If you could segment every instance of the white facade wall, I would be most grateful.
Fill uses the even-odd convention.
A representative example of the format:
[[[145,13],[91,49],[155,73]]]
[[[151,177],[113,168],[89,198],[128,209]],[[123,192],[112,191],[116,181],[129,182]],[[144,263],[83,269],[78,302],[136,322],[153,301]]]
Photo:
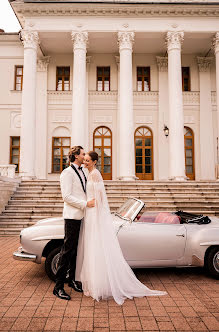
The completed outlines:
[[[26,17],[25,29],[29,27],[39,32],[39,40],[42,39],[42,47],[46,48],[46,43],[49,39],[48,34],[58,30],[59,34],[53,44],[48,44],[52,52],[47,52],[45,56],[50,56],[48,67],[43,71],[37,69],[36,138],[36,164],[35,177],[40,178],[56,179],[60,175],[51,173],[52,165],[52,136],[66,136],[71,137],[72,97],[72,91],[61,91],[56,91],[56,66],[70,66],[70,89],[72,90],[73,66],[73,46],[70,37],[70,31],[82,28],[88,32],[89,45],[87,51],[89,58],[87,69],[88,103],[88,148],[93,150],[93,133],[96,128],[101,125],[109,127],[112,132],[112,178],[116,180],[118,176],[120,148],[118,144],[119,126],[118,120],[119,82],[119,67],[115,57],[119,55],[119,49],[116,43],[116,32],[122,30],[136,31],[132,59],[132,68],[134,130],[141,126],[146,126],[150,128],[153,134],[154,172],[154,180],[169,180],[169,137],[165,137],[162,129],[164,125],[169,126],[168,97],[168,72],[159,72],[156,56],[164,56],[166,50],[165,41],[165,35],[177,22],[177,30],[187,31],[188,30],[202,34],[206,44],[206,50],[211,43],[211,39],[219,29],[219,22],[216,18],[202,17],[170,18],[151,18],[149,23],[137,17],[127,17],[123,18],[115,17],[75,17],[73,26],[69,17],[58,17],[50,15],[41,17],[31,16]],[[24,48],[17,34],[0,34],[0,71],[1,75],[0,88],[0,164],[8,164],[10,156],[10,136],[20,136],[21,126],[22,93],[14,90],[15,65],[24,65]],[[185,67],[190,67],[191,92],[183,92],[183,104],[184,126],[192,128],[194,135],[195,180],[209,180],[201,174],[200,119],[200,74],[197,62],[197,56],[199,56],[202,42],[200,35],[190,47],[188,43],[189,37],[185,34],[184,40],[185,46],[185,51],[182,45],[181,64]],[[206,133],[206,142],[212,134],[214,167],[218,164],[217,138],[218,134],[217,121],[216,88],[216,70],[214,56],[211,52],[212,61],[209,74],[210,80],[210,92],[211,96],[209,113],[212,117],[212,126]],[[110,92],[96,92],[96,66],[110,66]],[[150,92],[137,92],[137,66],[150,66]],[[95,40],[94,35],[96,31],[102,34],[102,50],[100,41],[95,51]],[[149,44],[142,53],[142,43]],[[42,53],[38,48],[38,59],[42,59]],[[63,45],[67,45],[66,53],[63,49]],[[208,179],[216,179],[216,174]],[[124,22],[129,27],[124,29]],[[145,29],[145,40],[142,33]],[[197,54],[194,50],[197,45]],[[136,34],[141,30],[141,35]],[[156,37],[152,37],[156,31]],[[112,43],[112,51],[109,50]],[[61,22],[66,24],[56,24]]]

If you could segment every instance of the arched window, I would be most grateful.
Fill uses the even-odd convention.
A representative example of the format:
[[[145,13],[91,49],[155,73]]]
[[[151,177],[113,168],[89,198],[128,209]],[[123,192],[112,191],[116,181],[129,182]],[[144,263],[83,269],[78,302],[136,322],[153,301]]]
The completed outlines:
[[[144,180],[153,180],[153,136],[152,132],[148,127],[144,126],[143,126],[136,129],[134,138],[135,140],[135,161],[136,175],[139,179]]]
[[[194,180],[195,178],[194,156],[194,135],[192,129],[188,127],[184,127],[184,137],[185,155],[185,163],[186,175],[190,180]]]
[[[65,168],[69,166],[68,151],[69,153],[70,147],[70,137],[52,137],[52,172],[55,173],[61,173]]]
[[[112,134],[111,130],[107,127],[103,126],[96,128],[93,135],[93,149],[98,153],[99,157],[97,167],[101,173],[104,180],[111,180],[112,178]]]

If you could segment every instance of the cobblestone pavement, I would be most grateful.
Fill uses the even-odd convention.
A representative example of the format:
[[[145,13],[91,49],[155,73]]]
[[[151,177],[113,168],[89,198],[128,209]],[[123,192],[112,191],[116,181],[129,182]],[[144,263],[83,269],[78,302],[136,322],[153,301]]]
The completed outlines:
[[[12,255],[19,245],[18,237],[1,237],[0,242],[1,247],[0,264],[0,331],[91,331],[100,332],[115,331],[198,331],[219,331],[219,282],[206,276],[202,269],[140,269],[135,271],[139,279],[149,287],[160,290],[166,290],[169,295],[161,297],[150,297],[125,301],[124,306],[119,306],[112,300],[97,302],[71,290],[66,285],[66,290],[71,294],[72,298],[69,302],[60,300],[52,295],[54,283],[48,279],[44,271],[44,264],[39,265],[29,262],[22,262],[13,260]]]

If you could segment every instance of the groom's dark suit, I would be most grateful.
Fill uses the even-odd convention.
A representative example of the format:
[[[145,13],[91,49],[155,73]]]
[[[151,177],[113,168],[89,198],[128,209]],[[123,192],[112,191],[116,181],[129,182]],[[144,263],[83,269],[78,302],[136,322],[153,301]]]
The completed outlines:
[[[84,211],[86,206],[86,177],[82,169],[78,168],[77,164],[73,164],[62,172],[60,177],[60,181],[62,196],[64,201],[64,205],[63,214],[65,222],[65,232],[64,243],[62,247],[59,262],[58,270],[56,276],[56,283],[55,288],[58,289],[64,288],[64,284],[66,276],[67,270],[69,269],[69,280],[75,280],[75,275],[77,252],[78,241],[80,229],[81,221],[84,215]]]

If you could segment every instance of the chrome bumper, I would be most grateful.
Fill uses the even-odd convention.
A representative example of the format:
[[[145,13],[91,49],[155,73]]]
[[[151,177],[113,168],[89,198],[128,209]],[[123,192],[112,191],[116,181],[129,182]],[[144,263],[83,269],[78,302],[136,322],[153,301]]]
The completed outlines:
[[[29,261],[36,262],[37,256],[32,254],[26,253],[22,251],[22,247],[20,247],[19,246],[18,251],[17,251],[13,253],[13,258],[16,260],[20,260]]]

